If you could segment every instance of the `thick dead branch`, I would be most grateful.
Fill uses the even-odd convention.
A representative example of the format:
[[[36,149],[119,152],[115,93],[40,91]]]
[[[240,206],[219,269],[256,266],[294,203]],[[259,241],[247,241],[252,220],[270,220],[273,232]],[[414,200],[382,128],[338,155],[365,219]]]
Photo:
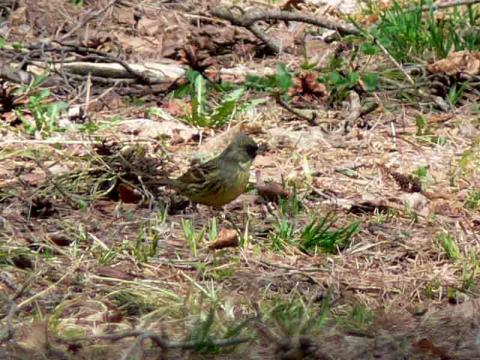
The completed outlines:
[[[69,63],[55,63],[53,66],[55,70],[59,72],[64,71],[73,74],[86,76],[88,75],[112,79],[116,79],[141,78],[141,82],[151,84],[171,82],[176,80],[184,75],[185,69],[179,65],[175,64],[146,63],[142,64],[128,64],[128,69],[124,64],[114,63],[71,62]],[[41,67],[46,65],[38,61],[31,64]]]
[[[86,76],[90,74],[95,82],[105,83],[109,84],[118,82],[125,83],[138,83],[140,76],[141,78],[140,83],[157,84],[174,82],[185,74],[185,69],[179,65],[175,64],[160,64],[156,63],[140,64],[128,64],[130,72],[122,64],[79,62],[73,62],[69,63],[58,63],[53,65],[55,71],[59,73],[64,72],[74,76]],[[0,64],[0,79],[22,84],[28,84],[32,82],[36,74],[49,67],[46,63],[38,62],[32,62],[32,66],[27,67],[30,71],[17,70],[16,67],[9,64]],[[62,82],[58,76],[52,75],[46,78],[42,85],[43,87],[57,86]]]
[[[145,85],[172,83],[185,75],[185,67],[174,62],[160,63],[149,62],[133,64],[125,62],[121,59],[84,47],[66,44],[56,41],[54,45],[32,44],[17,52],[12,49],[6,49],[12,52],[10,59],[22,54],[24,61],[19,65],[14,59],[4,63],[0,62],[0,77],[13,82],[27,84],[31,82],[35,74],[42,73],[46,70],[54,69],[61,77],[65,74],[81,76],[86,76],[90,74],[93,80],[104,83],[137,83]],[[62,79],[57,79],[53,76],[49,76],[42,85],[47,86],[54,86],[59,85]],[[72,54],[76,57],[72,60],[65,60],[65,54]],[[27,64],[27,71],[18,70]],[[54,54],[49,58],[44,57],[46,53]],[[60,59],[55,54],[61,55]]]
[[[255,23],[259,21],[274,20],[293,21],[306,23],[317,26],[337,31],[341,34],[352,34],[359,35],[360,33],[353,25],[345,24],[341,24],[335,21],[327,19],[321,19],[317,17],[302,13],[276,10],[255,10],[239,14],[232,11],[232,8],[222,7],[218,7],[211,11],[212,15],[228,21],[232,24],[238,26],[245,27],[266,44],[270,49],[276,53],[280,52],[280,47],[269,38]]]

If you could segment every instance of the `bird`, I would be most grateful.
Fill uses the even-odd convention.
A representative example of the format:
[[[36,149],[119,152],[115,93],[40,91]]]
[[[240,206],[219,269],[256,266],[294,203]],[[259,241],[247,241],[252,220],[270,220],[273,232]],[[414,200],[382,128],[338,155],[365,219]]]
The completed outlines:
[[[202,164],[194,164],[182,175],[175,179],[164,178],[160,180],[160,184],[173,189],[193,202],[219,208],[235,199],[245,191],[249,181],[250,175],[250,168],[258,152],[258,146],[252,138],[241,131],[240,133],[236,135],[228,146],[216,157]]]

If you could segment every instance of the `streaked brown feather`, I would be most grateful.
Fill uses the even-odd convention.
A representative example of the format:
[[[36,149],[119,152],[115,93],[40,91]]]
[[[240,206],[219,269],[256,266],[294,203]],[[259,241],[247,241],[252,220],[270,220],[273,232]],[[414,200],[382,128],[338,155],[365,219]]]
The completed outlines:
[[[219,156],[203,164],[193,166],[186,172],[177,179],[167,179],[161,183],[173,188],[183,195],[196,202],[212,206],[219,207],[234,200],[238,196],[245,191],[247,185],[249,180],[249,169],[256,153],[256,144],[251,138],[243,134],[239,134],[234,140]]]

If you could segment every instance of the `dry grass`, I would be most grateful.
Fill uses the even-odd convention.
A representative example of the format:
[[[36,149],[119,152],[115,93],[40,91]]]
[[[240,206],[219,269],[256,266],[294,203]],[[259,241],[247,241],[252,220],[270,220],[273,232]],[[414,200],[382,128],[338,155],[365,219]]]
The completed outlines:
[[[93,136],[80,132],[58,132],[50,139],[34,140],[13,126],[2,122],[0,130],[5,140],[0,147],[0,279],[1,301],[0,358],[132,358],[359,359],[377,356],[383,359],[474,358],[478,351],[476,341],[478,326],[478,210],[464,206],[473,190],[479,187],[476,163],[477,117],[471,104],[455,110],[445,122],[427,114],[434,134],[447,140],[442,146],[416,135],[415,118],[419,111],[401,107],[384,94],[375,94],[386,106],[365,117],[369,128],[354,128],[346,135],[340,120],[326,112],[318,116],[333,125],[327,129],[296,120],[272,101],[235,119],[268,150],[256,159],[252,172],[260,170],[263,177],[285,183],[299,205],[298,209],[263,202],[253,188],[224,210],[184,207],[173,194],[155,186],[156,178],[183,170],[198,147],[197,140],[154,136],[141,138],[114,125],[105,126]],[[300,249],[297,242],[302,230],[313,218],[320,218],[335,212],[335,229],[358,221],[361,229],[341,251],[308,253]],[[116,115],[143,114],[148,107],[156,105],[156,99],[145,97],[146,103],[131,110],[128,106],[91,114],[94,123],[103,124]],[[238,247],[214,251],[208,249],[220,229],[235,228],[240,238]],[[427,168],[427,175],[418,179],[424,186],[422,192],[404,192],[392,173],[409,176],[422,167]],[[281,223],[292,225],[292,237],[284,239],[280,250],[273,244]],[[279,59],[256,60],[258,67],[274,65]],[[299,63],[299,58],[283,54],[285,62]],[[206,130],[203,135],[218,135],[221,131]],[[456,245],[455,256],[446,249]]]

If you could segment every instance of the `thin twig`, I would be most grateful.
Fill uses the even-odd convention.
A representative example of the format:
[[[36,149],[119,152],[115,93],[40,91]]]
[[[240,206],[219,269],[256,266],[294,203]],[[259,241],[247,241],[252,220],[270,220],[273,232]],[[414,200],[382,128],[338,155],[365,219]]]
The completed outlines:
[[[43,144],[48,145],[52,144],[59,145],[83,145],[87,146],[99,144],[103,144],[105,140],[62,140],[47,140],[25,139],[18,140],[16,139],[0,141],[0,146],[12,144]],[[127,139],[123,140],[118,140],[117,142],[122,144],[135,143],[158,143],[158,140],[140,139]]]
[[[72,35],[72,34],[86,25],[87,23],[103,14],[105,12],[116,3],[120,0],[111,0],[106,6],[99,10],[95,12],[91,12],[91,11],[84,16],[73,28],[60,38],[62,41],[66,39]]]
[[[194,349],[203,344],[204,341],[199,340],[180,342],[169,341],[160,335],[150,332],[134,330],[123,333],[114,334],[98,335],[71,339],[72,342],[86,341],[107,340],[115,342],[125,338],[136,337],[136,341],[132,344],[122,358],[123,359],[130,359],[135,350],[142,347],[145,340],[150,339],[159,347],[163,350],[172,349],[183,349],[185,350]],[[214,340],[209,340],[209,344],[219,347],[231,346],[252,341],[254,337],[235,337],[231,338]],[[242,325],[255,319],[251,319],[247,319]]]
[[[23,301],[19,304],[17,308],[19,309],[28,304],[41,297],[60,284],[63,280],[69,276],[77,270],[77,266],[74,266],[57,281],[45,289],[39,292],[27,299]],[[83,255],[79,260],[80,264],[83,257]]]
[[[153,333],[145,332],[137,337],[136,341],[133,343],[121,358],[121,360],[125,360],[132,359],[134,352],[138,349],[143,350],[143,344],[145,340],[150,339],[154,342],[156,346],[165,351],[168,347],[168,343],[159,336]]]
[[[392,62],[405,76],[409,83],[414,86],[415,84],[414,80],[412,79],[408,73],[404,70],[402,66],[389,52],[378,40],[376,37],[372,36],[371,37],[373,41]]]
[[[254,10],[246,12],[240,9],[240,14],[232,12],[232,10],[239,7],[227,7],[221,6],[211,10],[212,15],[228,21],[235,26],[245,27],[270,48],[273,52],[277,53],[280,51],[280,47],[272,42],[269,38],[256,24],[259,21],[273,20],[294,21],[306,23],[317,26],[337,31],[341,34],[352,34],[359,35],[360,31],[350,24],[342,24],[337,21],[326,19],[322,19],[305,13],[276,10]]]
[[[1,292],[0,296],[3,297],[5,302],[9,303],[9,307],[6,318],[7,330],[7,334],[2,338],[0,338],[0,343],[8,341],[14,338],[15,334],[15,330],[13,326],[13,318],[20,307],[16,304],[15,300],[22,296],[25,291],[32,281],[37,275],[32,275],[22,284],[21,288],[16,291],[11,298],[9,298]]]
[[[475,4],[480,3],[480,0],[459,0],[447,3],[446,3],[427,5],[422,6],[422,11],[429,11],[430,9],[435,10],[445,9],[447,8],[461,6],[470,6]],[[417,9],[413,7],[408,10],[410,11],[414,11]]]
[[[48,179],[52,184],[64,198],[70,205],[71,206],[75,208],[77,207],[81,207],[84,205],[83,201],[76,199],[73,195],[66,192],[57,182],[54,178],[54,176],[51,172],[41,161],[34,157],[32,160],[43,170],[46,175]]]
[[[279,105],[286,110],[296,116],[300,118],[305,120],[311,124],[315,124],[316,125],[315,121],[316,119],[316,113],[313,113],[311,117],[305,115],[296,109],[295,109],[288,104],[282,99],[281,98],[280,94],[277,93],[273,94],[273,95],[278,105]]]

